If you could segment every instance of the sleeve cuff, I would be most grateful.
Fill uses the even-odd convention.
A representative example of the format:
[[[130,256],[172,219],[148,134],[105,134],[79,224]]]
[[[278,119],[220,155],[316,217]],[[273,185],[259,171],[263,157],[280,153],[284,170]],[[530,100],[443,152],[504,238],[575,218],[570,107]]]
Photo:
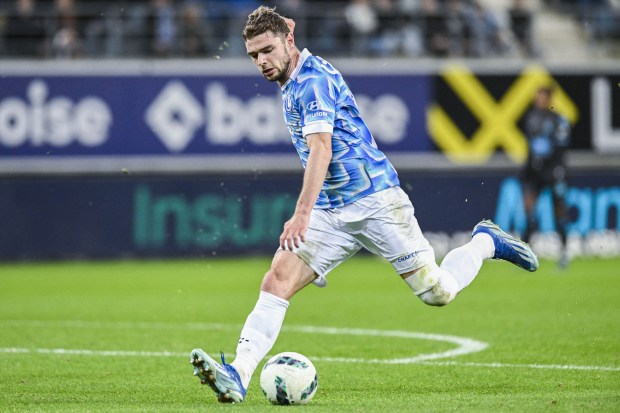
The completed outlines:
[[[318,122],[313,122],[302,127],[302,133],[304,137],[310,134],[317,133],[328,133],[333,134],[333,125],[327,122],[323,121],[316,121]]]

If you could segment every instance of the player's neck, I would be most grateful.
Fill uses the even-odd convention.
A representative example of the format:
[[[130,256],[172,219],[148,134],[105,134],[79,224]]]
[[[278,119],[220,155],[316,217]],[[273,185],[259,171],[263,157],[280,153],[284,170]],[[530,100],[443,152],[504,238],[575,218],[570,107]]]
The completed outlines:
[[[291,75],[297,66],[300,56],[300,52],[296,47],[293,52],[292,54],[291,52],[291,58],[289,66],[286,75],[284,79],[278,81],[279,86],[282,87],[289,80]]]

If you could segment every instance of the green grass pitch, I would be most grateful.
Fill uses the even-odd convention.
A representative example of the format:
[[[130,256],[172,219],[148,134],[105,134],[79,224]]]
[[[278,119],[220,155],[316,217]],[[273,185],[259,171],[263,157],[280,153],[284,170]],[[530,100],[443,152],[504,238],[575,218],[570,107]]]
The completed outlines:
[[[283,332],[271,353],[294,350],[313,358],[319,374],[319,389],[313,401],[305,407],[270,406],[259,391],[258,370],[243,405],[218,405],[213,394],[193,377],[188,354],[193,347],[203,347],[212,354],[233,353],[242,323],[255,303],[262,274],[270,264],[268,258],[184,260],[153,262],[80,262],[0,265],[0,411],[137,411],[152,412],[229,411],[270,412],[288,409],[310,412],[418,411],[423,412],[620,412],[620,260],[575,260],[566,271],[558,271],[553,262],[542,262],[539,272],[531,274],[503,262],[486,262],[478,278],[449,306],[435,309],[421,303],[383,260],[359,255],[330,273],[326,290],[309,286],[291,301]],[[446,352],[461,348],[465,354],[442,359]],[[384,362],[393,359],[410,361],[406,364]],[[475,353],[475,343],[487,347]]]

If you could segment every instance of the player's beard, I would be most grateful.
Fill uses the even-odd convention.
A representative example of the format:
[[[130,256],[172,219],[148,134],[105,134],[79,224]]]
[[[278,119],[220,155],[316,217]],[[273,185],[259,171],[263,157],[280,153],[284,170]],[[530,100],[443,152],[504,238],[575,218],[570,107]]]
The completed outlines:
[[[285,56],[284,57],[282,70],[278,73],[277,77],[273,78],[268,78],[265,76],[266,79],[272,82],[282,82],[286,80],[289,74],[290,69],[291,59],[289,54],[287,50],[285,48],[284,52]]]

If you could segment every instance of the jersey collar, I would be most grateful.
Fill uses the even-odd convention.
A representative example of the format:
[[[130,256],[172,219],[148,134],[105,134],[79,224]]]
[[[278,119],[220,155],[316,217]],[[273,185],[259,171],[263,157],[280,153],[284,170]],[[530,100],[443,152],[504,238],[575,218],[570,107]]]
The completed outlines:
[[[312,55],[308,50],[307,48],[304,48],[300,55],[296,66],[292,72],[288,80],[282,87],[283,90],[286,87],[290,81],[295,81],[306,59]]]

